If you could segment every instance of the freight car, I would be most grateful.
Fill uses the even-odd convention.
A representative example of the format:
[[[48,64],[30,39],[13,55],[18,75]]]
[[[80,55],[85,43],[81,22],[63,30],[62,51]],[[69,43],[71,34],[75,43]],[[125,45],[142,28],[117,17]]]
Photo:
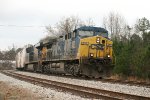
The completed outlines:
[[[16,58],[17,64],[16,68],[20,68],[25,70],[32,69],[36,72],[38,71],[42,72],[57,73],[66,74],[70,74],[75,76],[79,76],[83,75],[96,78],[103,77],[103,75],[107,75],[110,70],[111,70],[112,58],[112,42],[108,37],[108,31],[103,28],[97,27],[89,27],[85,26],[74,30],[73,32],[60,36],[57,38],[51,38],[50,40],[38,43],[33,46],[31,45],[27,47],[25,47],[22,51],[17,54]],[[24,58],[22,59],[25,59],[21,66],[18,63],[23,56]],[[22,55],[27,55],[25,56]]]

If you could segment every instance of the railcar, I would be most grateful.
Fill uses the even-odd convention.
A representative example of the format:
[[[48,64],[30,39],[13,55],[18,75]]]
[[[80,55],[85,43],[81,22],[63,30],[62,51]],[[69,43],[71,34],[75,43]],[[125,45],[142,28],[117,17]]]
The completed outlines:
[[[16,58],[16,68],[20,70],[25,70],[27,67],[28,66],[27,63],[29,63],[33,61],[32,59],[33,57],[36,58],[35,60],[37,61],[37,57],[32,56],[33,54],[36,55],[36,54],[35,50],[34,52],[29,52],[30,47],[31,48],[35,48],[36,49],[33,45],[30,44],[26,45],[25,45],[21,51],[17,53],[15,60]]]
[[[16,69],[20,68],[20,53],[19,51],[16,55],[15,59],[16,63],[15,66],[16,64]]]
[[[74,30],[73,32],[69,33],[68,33],[57,38],[51,38],[50,40],[38,43],[33,46],[26,48],[25,52],[29,55],[29,60],[28,60],[24,63],[25,69],[28,69],[33,68],[34,71],[47,72],[53,73],[70,74],[76,76],[80,76],[82,75],[90,77],[98,78],[108,74],[108,72],[113,68],[111,67],[112,61],[112,42],[108,37],[108,31],[103,28],[97,27],[89,27],[85,26]]]

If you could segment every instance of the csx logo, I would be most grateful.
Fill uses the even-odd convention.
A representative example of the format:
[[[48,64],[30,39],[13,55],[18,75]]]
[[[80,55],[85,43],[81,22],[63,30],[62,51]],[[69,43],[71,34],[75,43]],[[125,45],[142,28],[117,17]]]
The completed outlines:
[[[81,42],[81,45],[88,45],[90,43],[88,42]]]

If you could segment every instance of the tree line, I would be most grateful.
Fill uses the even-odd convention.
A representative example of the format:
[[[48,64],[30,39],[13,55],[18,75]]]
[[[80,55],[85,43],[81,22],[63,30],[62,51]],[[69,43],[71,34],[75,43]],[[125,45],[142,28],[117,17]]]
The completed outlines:
[[[0,60],[3,61],[15,61],[15,57],[17,53],[22,49],[20,48],[16,48],[13,44],[13,46],[8,48],[8,50],[2,50],[4,51],[0,50]]]
[[[110,13],[109,16],[105,17],[104,18],[103,26],[108,30],[109,30],[111,38],[113,42],[113,50],[115,66],[113,71],[115,72],[113,73],[123,76],[134,76],[136,77],[150,79],[150,23],[148,19],[144,17],[139,19],[138,18],[136,22],[133,26],[129,26],[126,22],[123,17],[118,14],[114,13]]]
[[[131,27],[127,26],[127,30],[120,35],[116,34],[113,34],[114,37],[112,38],[113,42],[113,46],[115,62],[114,72],[120,75],[130,76],[134,76],[142,78],[146,78],[150,79],[150,25],[149,20],[144,17],[140,19],[139,18],[135,25],[130,28]],[[130,32],[133,30],[133,33]]]

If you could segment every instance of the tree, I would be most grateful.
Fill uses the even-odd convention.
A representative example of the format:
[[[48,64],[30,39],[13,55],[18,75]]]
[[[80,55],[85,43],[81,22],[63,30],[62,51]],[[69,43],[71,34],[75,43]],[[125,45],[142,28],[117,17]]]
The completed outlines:
[[[84,22],[85,23],[80,25],[82,26],[95,26],[95,24],[92,19],[93,18],[90,18]]]
[[[104,29],[105,27],[106,31],[108,27],[107,22],[108,24],[107,19],[107,17],[105,17],[107,16],[103,17],[103,25],[102,25]]]
[[[50,25],[48,26],[46,26],[46,31],[47,29],[48,36],[57,37],[58,37],[59,34],[57,29],[56,29]]]
[[[125,23],[124,18],[120,15],[118,13],[110,12],[108,16],[103,18],[103,25],[107,30],[108,28],[109,33],[110,31],[111,37],[112,39],[116,38],[120,38],[120,36],[123,32],[123,27],[124,29]]]
[[[71,32],[77,28],[84,25],[83,24],[83,23],[78,17],[74,16],[69,16],[71,17],[64,18],[58,22],[56,27],[57,27],[59,33],[62,34],[66,34]]]
[[[58,36],[66,34],[71,32],[77,28],[84,25],[83,22],[84,21],[82,21],[76,16],[71,16],[69,17],[65,17],[60,20],[56,25],[57,26],[52,27],[51,25],[47,26],[46,25],[46,29],[48,33],[48,35],[44,38],[47,39],[49,37],[58,37]]]
[[[144,32],[142,36],[143,38],[143,45],[146,46],[150,45],[150,32]]]
[[[148,45],[150,42],[150,36],[148,30],[150,30],[150,23],[148,19],[144,17],[142,18],[137,20],[137,21],[134,28],[135,28],[135,33],[139,34],[143,39],[143,44],[141,45]]]
[[[41,39],[40,38],[40,42],[45,41],[59,37],[61,35],[67,34],[82,26],[94,26],[95,24],[91,18],[90,18],[84,22],[85,21],[83,21],[79,18],[76,16],[72,16],[68,17],[65,17],[60,20],[56,25],[57,26],[52,27],[51,25],[47,26],[46,27],[46,28],[48,35]]]
[[[0,51],[0,60],[4,60],[4,55],[2,51]]]
[[[140,32],[144,33],[145,31],[146,33],[146,30],[150,29],[150,23],[148,19],[144,17],[142,18],[137,20],[136,24],[135,25],[135,32],[139,33]]]
[[[6,51],[5,50],[4,57],[5,60],[10,60],[14,61],[15,59],[16,54],[16,50],[14,46],[13,47]]]
[[[24,48],[17,48],[16,50],[16,54],[22,50]]]
[[[90,18],[84,22],[85,21],[82,21],[79,17],[75,16],[71,16],[69,17],[65,17],[60,20],[56,25],[55,28],[51,26],[50,25],[46,27],[47,33],[48,31],[48,36],[46,37],[52,36],[53,37],[57,37],[61,35],[67,34],[82,26],[94,26],[95,24],[91,18]]]

